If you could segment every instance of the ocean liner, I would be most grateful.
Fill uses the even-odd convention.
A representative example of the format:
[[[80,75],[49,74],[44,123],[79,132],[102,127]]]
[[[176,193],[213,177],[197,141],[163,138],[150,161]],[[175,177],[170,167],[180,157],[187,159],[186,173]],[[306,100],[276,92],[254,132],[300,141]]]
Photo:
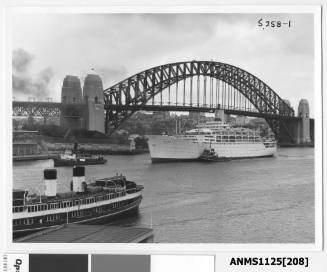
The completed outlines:
[[[143,186],[127,180],[125,176],[121,175],[117,175],[112,177],[99,179],[88,185],[85,180],[85,167],[76,165],[73,169],[73,178],[71,184],[71,191],[64,193],[57,193],[57,173],[56,169],[44,169],[44,175],[45,191],[44,195],[29,195],[27,190],[13,190],[13,237],[19,237],[34,232],[64,224],[81,223],[99,223],[110,220],[112,217],[132,212],[137,211],[141,202]]]
[[[200,124],[196,128],[185,132],[184,134],[172,136],[149,135],[149,149],[152,162],[184,160],[198,160],[205,150],[209,148],[214,150],[218,157],[231,159],[248,158],[273,156],[276,151],[276,140],[269,138],[262,138],[257,131],[250,129],[239,127],[233,127],[230,125],[220,121],[212,121]]]

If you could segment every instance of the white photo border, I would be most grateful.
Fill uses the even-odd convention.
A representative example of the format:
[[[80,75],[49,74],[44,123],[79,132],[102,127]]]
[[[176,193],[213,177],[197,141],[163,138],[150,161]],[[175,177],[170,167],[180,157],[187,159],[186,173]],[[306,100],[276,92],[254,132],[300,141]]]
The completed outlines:
[[[1,207],[4,212],[4,222],[8,222],[3,232],[7,252],[51,253],[91,253],[96,254],[100,253],[131,254],[192,254],[196,253],[202,255],[211,254],[218,251],[311,251],[321,251],[323,246],[323,206],[323,175],[322,114],[322,67],[321,56],[322,50],[321,46],[322,40],[321,33],[321,5],[260,6],[246,6],[238,5],[232,6],[216,5],[208,6],[108,6],[94,7],[90,6],[58,7],[24,7],[12,6],[7,7],[5,15],[6,32],[5,47],[5,85],[4,92],[6,120],[4,127],[6,131],[5,146],[5,154],[6,162],[1,164],[1,169],[5,174],[2,182],[5,207]],[[315,105],[314,109],[315,113],[315,243],[309,244],[290,243],[272,244],[246,244],[240,243],[226,244],[222,243],[218,244],[209,243],[203,244],[178,244],[174,243],[168,244],[108,244],[90,243],[86,244],[72,243],[12,243],[12,206],[7,204],[12,202],[12,119],[11,62],[12,58],[11,35],[12,31],[11,16],[12,12],[43,13],[128,13],[263,13],[310,13],[314,15],[315,71]]]

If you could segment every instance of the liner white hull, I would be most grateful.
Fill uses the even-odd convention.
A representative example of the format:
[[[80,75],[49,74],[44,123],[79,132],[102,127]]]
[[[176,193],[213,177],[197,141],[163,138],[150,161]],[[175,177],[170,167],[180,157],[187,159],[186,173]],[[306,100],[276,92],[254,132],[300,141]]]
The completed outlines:
[[[273,156],[276,151],[276,147],[267,147],[261,142],[233,142],[211,143],[211,145],[203,143],[197,143],[190,139],[182,139],[172,136],[161,136],[151,135],[149,138],[149,150],[152,161],[187,160],[196,160],[201,156],[205,148],[213,148],[219,157],[234,158],[232,159],[241,158],[245,158],[264,157]]]
[[[183,139],[179,139],[173,136],[167,136],[152,135],[148,136],[149,140],[148,142],[150,154],[152,161],[158,161],[181,160],[194,160],[198,159],[203,152],[205,148],[205,144],[194,142],[193,140]]]

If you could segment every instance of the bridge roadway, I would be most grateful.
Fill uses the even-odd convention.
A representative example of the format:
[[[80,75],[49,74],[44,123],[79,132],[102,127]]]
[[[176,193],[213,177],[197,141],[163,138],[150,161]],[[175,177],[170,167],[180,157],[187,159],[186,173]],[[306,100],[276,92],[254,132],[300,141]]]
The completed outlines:
[[[178,105],[138,105],[134,106],[118,105],[112,105],[110,109],[117,110],[129,110],[133,109],[139,111],[139,110],[148,111],[165,111],[182,112],[180,111],[189,112],[209,112],[213,113],[218,108],[203,105],[203,106]],[[247,109],[236,109],[220,107],[219,109],[223,109],[226,114],[239,115],[269,119],[282,120],[299,120],[299,117],[278,115],[273,113],[262,113],[254,111]]]
[[[36,102],[24,101],[13,101],[13,116],[21,116],[50,117],[60,117],[60,111],[62,107],[85,107],[87,104],[79,103],[63,104],[60,102],[46,102],[40,101]],[[141,111],[139,110],[148,111],[169,111],[182,112],[180,111],[189,112],[213,112],[218,108],[212,107],[209,105],[203,105],[197,106],[186,104],[174,104],[168,105],[155,104],[137,105],[110,105],[111,110],[132,110]],[[299,117],[278,115],[273,113],[262,113],[248,109],[240,109],[228,107],[219,107],[224,110],[226,114],[239,115],[254,117],[260,118],[280,120],[291,120],[295,121],[300,119]],[[106,108],[110,106],[105,106]]]

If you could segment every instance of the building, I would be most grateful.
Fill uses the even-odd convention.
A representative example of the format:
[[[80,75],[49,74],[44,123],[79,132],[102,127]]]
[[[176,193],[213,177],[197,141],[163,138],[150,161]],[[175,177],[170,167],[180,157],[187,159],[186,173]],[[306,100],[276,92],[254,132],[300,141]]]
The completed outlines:
[[[40,152],[39,146],[37,140],[37,131],[36,131],[13,130],[13,156],[26,156],[39,154]]]
[[[62,88],[61,99],[62,104],[60,120],[60,126],[71,129],[84,129],[102,132],[103,133],[105,132],[104,119],[105,112],[104,111],[104,98],[102,80],[98,75],[88,74],[84,81],[83,94],[82,93],[81,83],[79,78],[75,76],[67,75],[64,79]]]
[[[101,78],[97,75],[92,74],[88,74],[84,81],[83,92],[84,103],[87,104],[87,110],[85,116],[85,123],[86,121],[85,127],[89,130],[95,130],[103,133],[105,132],[104,123],[105,122],[104,117],[104,101],[103,86]]]
[[[243,126],[249,124],[249,120],[247,116],[236,116],[235,121],[235,125],[238,126]]]
[[[298,117],[300,117],[298,128],[298,135],[297,140],[299,144],[306,144],[311,142],[310,131],[310,121],[309,108],[309,104],[307,100],[305,99],[301,99],[298,108]]]
[[[205,119],[206,115],[205,117],[205,113],[201,112],[189,112],[189,119],[190,119],[194,121],[198,121],[204,119]]]
[[[170,118],[170,112],[168,111],[154,111],[153,113],[153,117],[157,119],[164,120],[166,120]]]
[[[62,88],[61,97],[61,102],[65,104],[80,103],[82,102],[82,91],[81,86],[80,79],[76,76],[67,75],[64,79]]]

